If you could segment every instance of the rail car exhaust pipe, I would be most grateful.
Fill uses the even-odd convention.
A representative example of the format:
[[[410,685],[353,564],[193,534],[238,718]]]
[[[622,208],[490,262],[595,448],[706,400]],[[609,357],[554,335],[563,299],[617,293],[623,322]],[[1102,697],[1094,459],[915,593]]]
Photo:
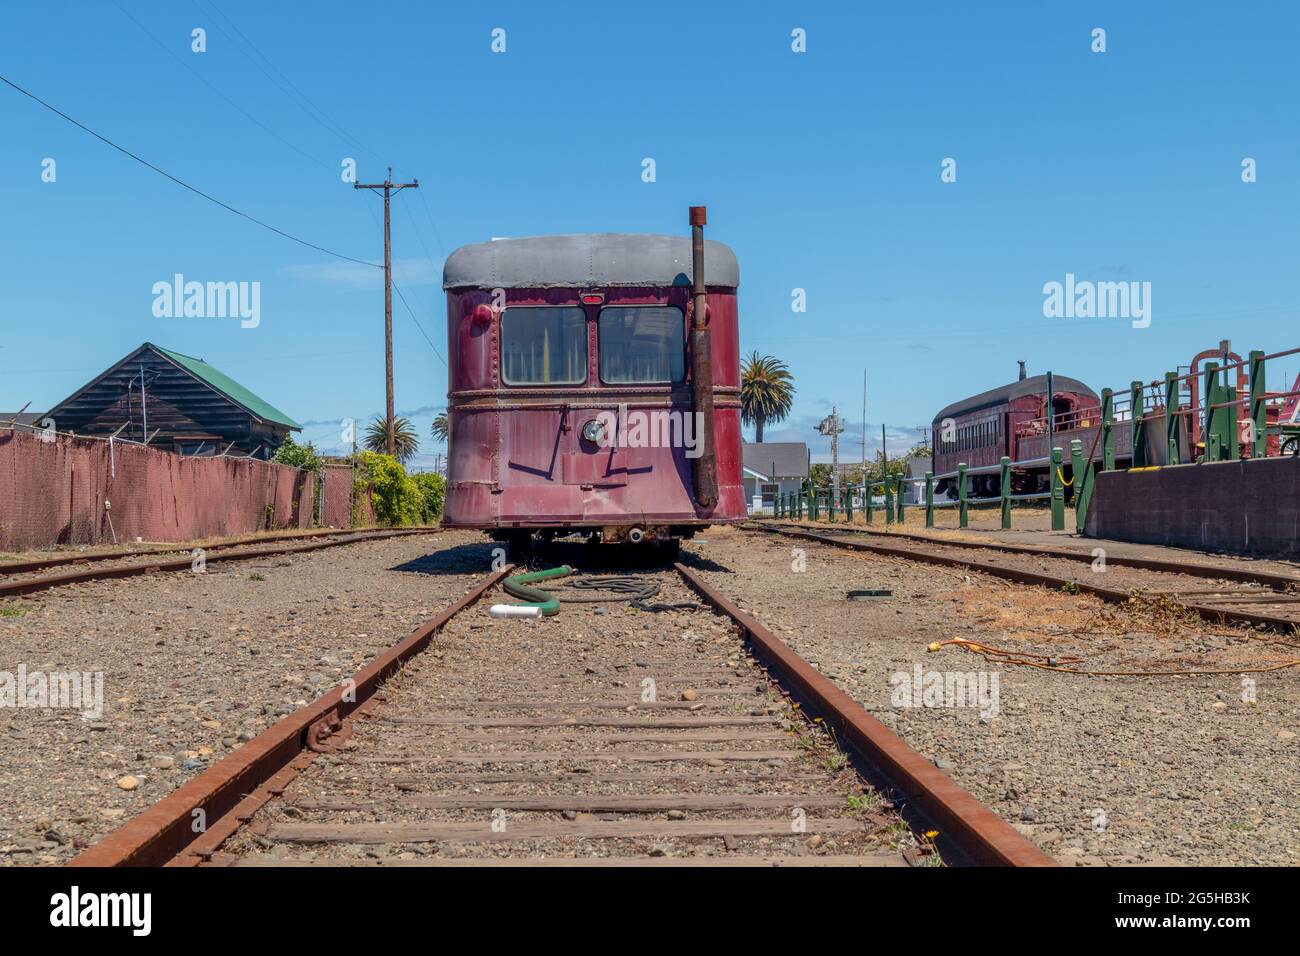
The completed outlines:
[[[693,489],[697,505],[708,510],[717,503],[716,459],[714,436],[715,428],[710,334],[707,325],[707,296],[704,271],[704,227],[706,223],[706,206],[691,206],[689,216],[692,229],[693,315],[690,340],[692,356],[692,409],[701,425],[702,454],[693,460]]]

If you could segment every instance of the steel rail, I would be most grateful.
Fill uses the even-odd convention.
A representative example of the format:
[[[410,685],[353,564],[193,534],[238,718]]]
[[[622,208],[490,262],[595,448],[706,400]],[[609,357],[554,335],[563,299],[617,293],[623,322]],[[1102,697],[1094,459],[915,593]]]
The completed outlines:
[[[0,598],[20,596],[52,588],[91,581],[124,578],[152,573],[192,570],[193,560],[188,557],[163,561],[149,560],[147,556],[145,560],[131,564],[104,568],[95,568],[0,582]],[[231,554],[223,554],[210,558],[205,557],[205,564],[251,560],[256,558],[304,553],[349,544],[417,534],[437,534],[437,529],[390,529],[390,530],[354,533],[326,541],[286,547],[269,547]]]
[[[822,543],[837,547],[943,566],[968,569],[1018,583],[1059,589],[1071,586],[1076,592],[1090,594],[1110,603],[1126,603],[1132,596],[1130,592],[1104,587],[1079,580],[1009,567],[971,558],[954,557],[916,549],[900,548],[858,541],[849,541],[818,533],[763,526],[763,531]],[[1264,628],[1291,635],[1300,624],[1300,620],[1179,601],[1180,605],[1212,623],[1232,623]]]
[[[772,632],[710,586],[693,570],[678,562],[674,568],[710,605],[733,619],[742,630],[757,657],[775,674],[777,681],[797,696],[806,709],[822,719],[840,741],[845,743],[918,806],[973,862],[984,865],[1015,866],[1055,866],[1054,860],[931,763],[804,660]]]
[[[373,697],[376,691],[406,660],[425,649],[433,637],[455,614],[477,601],[513,569],[511,565],[489,575],[455,603],[427,620],[401,642],[388,649],[342,685],[289,715],[78,855],[68,865],[76,867],[195,865],[202,862],[264,802],[277,794],[316,754],[345,739],[350,729],[346,721]]]
[[[1107,553],[1105,561],[1110,565],[1214,579],[1256,583],[1278,590],[1294,587],[1300,589],[1300,576],[1245,568],[1235,568],[1180,562],[1161,559],[1113,555]],[[1005,542],[980,542],[942,539],[933,536],[903,532],[879,532],[858,527],[826,528],[795,523],[792,527],[810,531],[843,531],[876,537],[906,539],[934,545],[971,549],[985,549],[1025,555],[1074,560],[1091,564],[1095,559],[1092,554],[1074,550],[1012,544]],[[995,501],[999,498],[974,500]]]
[[[257,534],[242,540],[227,540],[204,546],[197,543],[168,543],[135,551],[54,555],[27,561],[0,562],[0,575],[27,573],[63,566],[147,557],[193,551],[197,547],[209,553],[269,542],[277,543],[356,533],[364,529],[345,529],[325,528],[306,532],[288,535],[269,533]]]
[[[261,806],[283,793],[288,784],[322,752],[331,752],[350,736],[352,720],[367,715],[381,686],[405,661],[429,647],[434,634],[504,580],[514,569],[509,566],[489,575],[454,604],[443,610],[338,688],[280,720],[276,724],[81,853],[68,865],[76,867],[195,866],[213,860],[224,842],[248,822]],[[732,619],[775,681],[800,702],[804,711],[821,717],[840,741],[907,797],[971,862],[988,865],[1051,866],[1056,862],[870,715],[762,625],[704,582],[695,571],[676,563],[675,570],[709,604]]]

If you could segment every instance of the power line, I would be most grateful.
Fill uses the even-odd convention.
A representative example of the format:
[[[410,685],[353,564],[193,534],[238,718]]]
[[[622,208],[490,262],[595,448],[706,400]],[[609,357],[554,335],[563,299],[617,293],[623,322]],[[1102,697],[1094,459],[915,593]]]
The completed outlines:
[[[350,141],[355,146],[368,153],[374,158],[379,158],[375,153],[337,124],[332,122],[274,63],[270,58],[266,57],[224,12],[209,0],[202,7],[198,0],[193,0],[194,6],[203,13],[205,5],[222,18],[250,49],[283,80],[283,84],[274,77],[217,23],[217,29],[230,40],[233,46],[302,110],[320,125],[332,133]]]
[[[327,169],[334,169],[329,164],[311,155],[296,145],[290,142],[248,112],[217,86],[211,82],[184,59],[179,56],[116,0],[110,0],[115,7],[173,59],[224,100],[234,109],[258,127],[287,147],[313,163]]]
[[[397,284],[393,281],[393,288],[397,293],[400,299],[410,315],[410,317],[444,366],[448,366],[446,360],[434,344],[423,327],[419,322],[413,310],[410,306]]]
[[[197,9],[209,8],[221,18],[247,46],[246,50],[218,24],[218,30],[230,40],[233,46],[275,86],[322,127],[339,136],[373,156],[373,152],[338,124],[334,122],[269,58],[257,46],[213,0],[191,0]],[[392,285],[412,321],[441,363],[447,368],[446,360],[418,319],[414,311],[395,281]],[[420,244],[430,261],[435,261],[416,218],[412,216],[410,220]],[[420,201],[433,232],[435,240],[441,249],[442,243],[430,210],[421,192]],[[280,78],[273,76],[248,53],[249,49]],[[367,205],[373,219],[374,211]]]
[[[0,74],[0,81],[109,146],[187,190],[236,215],[291,241],[342,260],[377,268],[383,268],[379,264],[348,256],[300,238],[246,213],[222,201],[173,175],[99,133],[4,76]]]

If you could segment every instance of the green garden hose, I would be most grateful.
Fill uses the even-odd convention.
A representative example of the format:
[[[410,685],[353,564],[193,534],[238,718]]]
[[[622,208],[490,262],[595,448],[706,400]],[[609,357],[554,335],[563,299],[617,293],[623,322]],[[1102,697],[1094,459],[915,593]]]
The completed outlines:
[[[553,616],[559,612],[560,600],[548,592],[526,586],[534,582],[567,576],[572,573],[572,568],[566,565],[553,568],[513,576],[506,579],[503,584],[503,589],[512,596],[524,602],[523,606],[539,606],[542,616]]]

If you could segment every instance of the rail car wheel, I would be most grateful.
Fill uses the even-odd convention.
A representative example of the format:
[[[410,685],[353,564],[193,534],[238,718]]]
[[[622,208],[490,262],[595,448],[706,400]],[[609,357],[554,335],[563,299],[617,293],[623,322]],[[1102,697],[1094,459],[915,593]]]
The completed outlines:
[[[670,539],[659,540],[654,543],[654,552],[657,559],[665,563],[672,563],[678,561],[680,554],[680,539],[674,538]]]
[[[532,555],[534,547],[534,537],[532,531],[514,531],[504,534],[503,539],[506,545],[508,556],[513,560],[526,560]]]
[[[1282,455],[1289,454],[1293,456],[1300,457],[1300,435],[1293,435],[1284,439],[1280,450]]]

